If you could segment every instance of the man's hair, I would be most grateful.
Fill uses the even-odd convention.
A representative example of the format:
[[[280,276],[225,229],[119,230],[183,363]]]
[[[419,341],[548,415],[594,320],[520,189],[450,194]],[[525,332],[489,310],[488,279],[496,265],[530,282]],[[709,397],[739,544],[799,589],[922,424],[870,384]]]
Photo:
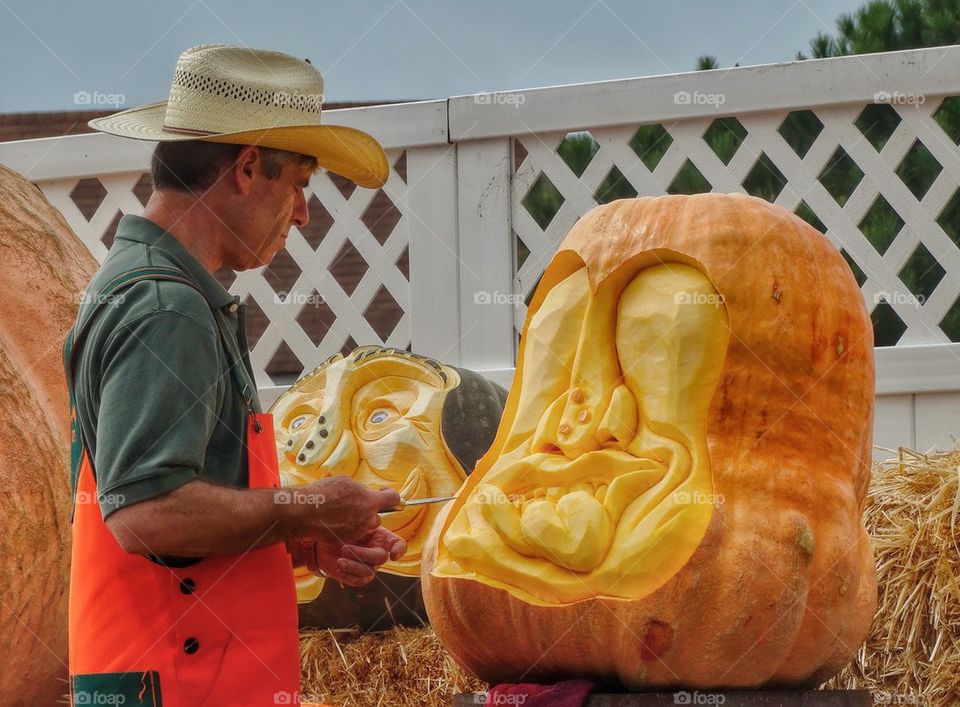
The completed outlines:
[[[160,142],[155,147],[151,162],[151,171],[154,188],[198,193],[206,190],[214,184],[224,164],[234,162],[244,145],[240,145],[191,140]],[[316,158],[301,154],[272,148],[258,147],[261,158],[264,175],[270,180],[278,178],[287,164],[295,163],[299,166],[309,166],[314,170],[318,167]]]

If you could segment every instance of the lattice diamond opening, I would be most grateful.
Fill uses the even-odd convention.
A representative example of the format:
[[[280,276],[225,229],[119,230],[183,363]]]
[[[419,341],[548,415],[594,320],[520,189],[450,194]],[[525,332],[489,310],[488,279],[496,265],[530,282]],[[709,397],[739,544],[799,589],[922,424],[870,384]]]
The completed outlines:
[[[599,145],[588,131],[568,133],[557,147],[556,152],[570,169],[577,177],[581,176],[599,149]]]
[[[730,116],[714,120],[703,134],[702,138],[722,162],[727,166],[747,136],[747,131],[736,117]]]
[[[374,330],[383,343],[386,343],[404,314],[403,310],[385,287],[381,286],[365,311],[363,316]]]
[[[513,162],[514,172],[518,170],[527,156],[528,152],[519,139],[514,138],[512,141]]]
[[[306,299],[306,303],[296,317],[296,321],[303,329],[315,347],[319,347],[336,320],[336,315],[330,308],[317,291],[313,290]]]
[[[938,109],[934,112],[933,117],[950,139],[956,144],[960,144],[960,96],[951,96],[944,99]]]
[[[908,327],[897,314],[889,303],[881,301],[874,309],[871,315],[874,333],[874,346],[895,346]]]
[[[946,272],[925,246],[921,243],[917,247],[898,274],[901,280],[920,303],[927,301],[943,278]]]
[[[866,274],[847,252],[847,251],[841,248],[840,252],[850,269],[857,283],[861,288],[866,281],[867,277]]]
[[[823,129],[823,124],[812,110],[802,110],[790,112],[778,128],[779,133],[787,143],[802,160],[805,156]]]
[[[108,194],[106,189],[98,178],[92,177],[80,179],[70,192],[69,197],[81,212],[86,220],[90,221]]]
[[[229,290],[237,277],[237,273],[231,269],[227,268],[221,268],[214,273],[214,276],[225,289]]]
[[[842,147],[838,147],[833,154],[817,178],[839,205],[843,206],[859,184],[865,174],[856,163],[846,152]]]
[[[347,239],[327,269],[347,295],[351,296],[370,267],[353,244]]]
[[[320,245],[334,223],[334,218],[314,193],[309,199],[307,205],[309,216],[309,221],[307,225],[298,228],[305,241],[310,245],[311,249],[316,250]]]
[[[151,173],[143,173],[132,188],[132,191],[140,203],[145,207],[153,191],[153,185]]]
[[[896,173],[917,199],[921,200],[942,170],[942,166],[920,140],[916,140],[897,168]]]
[[[901,118],[893,107],[885,103],[876,103],[867,105],[859,115],[854,124],[875,149],[879,152],[883,147],[901,122]]]
[[[274,385],[289,385],[296,381],[304,371],[304,367],[302,361],[286,342],[282,341],[280,345],[264,369]]]
[[[400,154],[394,163],[393,168],[405,185],[407,182],[407,153],[405,149]]]
[[[628,142],[630,147],[643,163],[649,171],[653,172],[674,140],[667,130],[660,124],[640,126]]]
[[[939,324],[940,328],[947,336],[951,342],[960,342],[960,297],[958,297]]]
[[[794,213],[814,228],[822,233],[826,233],[826,226],[809,205],[805,201],[801,200]]]
[[[545,174],[541,173],[528,192],[521,203],[541,229],[545,230],[563,204],[565,200],[561,193]]]
[[[395,264],[398,269],[403,275],[405,279],[409,282],[410,278],[409,265],[409,246],[406,246],[396,261]]]
[[[960,247],[960,189],[957,189],[936,220],[937,223],[958,247]]]
[[[248,347],[252,351],[270,324],[269,319],[257,302],[252,296],[248,295],[243,301],[245,305],[245,316],[244,316]]]
[[[353,181],[332,172],[326,172],[326,175],[342,195],[344,199],[349,200],[356,189],[357,185]]]
[[[672,194],[691,194],[710,192],[713,187],[696,166],[687,158],[667,189],[667,193]]]
[[[296,261],[285,248],[280,250],[262,272],[263,277],[269,284],[281,301],[285,301],[302,272]]]
[[[361,220],[380,245],[384,244],[401,218],[401,214],[383,189],[379,189],[361,216]]]
[[[867,239],[881,255],[884,255],[904,225],[903,220],[882,195],[879,195],[858,225],[859,229]]]
[[[341,348],[340,352],[343,356],[347,356],[354,350],[359,346],[352,336],[348,336],[346,340]]]
[[[523,266],[530,254],[530,250],[524,241],[514,232],[515,260],[515,271],[518,271]]]
[[[594,198],[598,204],[605,204],[618,199],[628,198],[632,198],[636,197],[638,193],[618,168],[614,165],[609,172],[594,194]]]
[[[774,163],[765,153],[761,153],[758,159],[742,183],[743,187],[748,194],[774,202],[787,184],[787,179]]]
[[[120,221],[123,215],[121,211],[118,210],[102,235],[101,240],[108,249],[112,247],[117,229]]]

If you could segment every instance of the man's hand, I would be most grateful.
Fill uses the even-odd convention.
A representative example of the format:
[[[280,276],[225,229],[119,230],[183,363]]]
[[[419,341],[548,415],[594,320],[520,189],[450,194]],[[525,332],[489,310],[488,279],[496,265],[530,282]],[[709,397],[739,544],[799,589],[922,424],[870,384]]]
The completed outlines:
[[[290,539],[303,538],[312,539],[338,547],[358,542],[380,526],[379,511],[391,508],[401,503],[399,493],[395,490],[387,488],[374,491],[346,476],[334,476],[317,481],[307,485],[284,489],[276,492],[286,503],[282,506],[283,522]]]
[[[375,573],[387,560],[397,561],[408,549],[404,540],[385,528],[379,527],[370,531],[355,543],[342,545],[338,548],[337,544],[323,541],[301,540],[291,541],[290,546],[295,566],[305,566],[314,574],[332,578],[348,586],[357,587],[364,586],[374,579]]]

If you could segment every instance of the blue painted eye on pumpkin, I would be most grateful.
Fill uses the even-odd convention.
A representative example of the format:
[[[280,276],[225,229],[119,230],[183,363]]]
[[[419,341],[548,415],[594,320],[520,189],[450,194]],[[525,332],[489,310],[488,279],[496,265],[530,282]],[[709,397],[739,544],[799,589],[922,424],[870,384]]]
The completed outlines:
[[[308,416],[302,415],[293,420],[290,425],[290,430],[295,430],[301,427],[305,422]]]

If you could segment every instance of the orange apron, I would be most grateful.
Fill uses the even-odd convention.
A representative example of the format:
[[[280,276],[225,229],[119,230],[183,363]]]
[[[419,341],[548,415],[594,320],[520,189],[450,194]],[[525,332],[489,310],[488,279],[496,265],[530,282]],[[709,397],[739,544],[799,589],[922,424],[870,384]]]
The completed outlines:
[[[184,567],[173,567],[123,551],[102,519],[91,462],[74,412],[74,499],[72,563],[69,610],[69,665],[72,705],[111,705],[163,707],[299,705],[300,674],[296,600],[291,561],[283,543],[262,547],[241,555],[213,556]],[[280,487],[272,415],[255,411],[253,399],[248,398],[246,441],[250,488]],[[69,334],[64,352],[73,407],[71,354],[93,316],[88,316]],[[117,289],[139,279],[183,279],[179,271],[160,273],[165,268],[142,268],[136,277],[124,277]]]

